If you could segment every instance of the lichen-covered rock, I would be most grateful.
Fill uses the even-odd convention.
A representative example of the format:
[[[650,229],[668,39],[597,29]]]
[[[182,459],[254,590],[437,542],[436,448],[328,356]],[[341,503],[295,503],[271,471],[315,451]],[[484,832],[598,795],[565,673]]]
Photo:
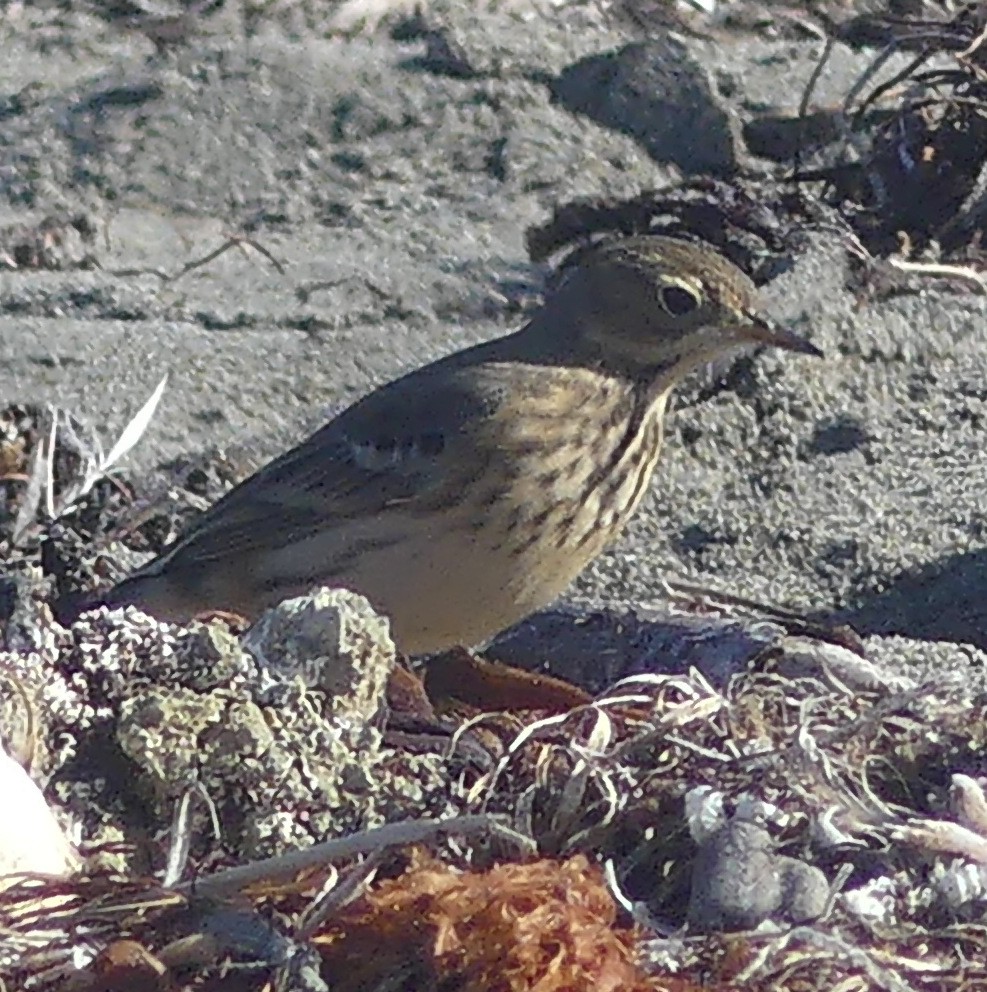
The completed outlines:
[[[306,595],[286,600],[263,614],[245,635],[243,644],[255,657],[266,674],[279,682],[299,677],[307,686],[323,690],[339,712],[346,712],[350,718],[369,721],[376,717],[383,706],[387,680],[397,656],[387,620],[376,612],[364,597],[343,589],[319,588]]]
[[[222,851],[237,859],[264,856],[395,819],[460,812],[451,797],[443,756],[409,754],[387,747],[378,724],[395,652],[384,621],[365,600],[343,591],[318,590],[268,612],[250,632],[251,651],[221,619],[183,627],[159,622],[133,609],[85,614],[68,630],[47,617],[34,628],[34,650],[0,653],[0,668],[21,684],[37,715],[35,760],[40,774],[67,810],[81,819],[87,839],[100,839],[119,826],[138,822],[155,834],[170,826],[176,806],[194,785],[204,792],[220,818]],[[209,847],[212,834],[204,804],[193,804],[192,835],[201,854]]]

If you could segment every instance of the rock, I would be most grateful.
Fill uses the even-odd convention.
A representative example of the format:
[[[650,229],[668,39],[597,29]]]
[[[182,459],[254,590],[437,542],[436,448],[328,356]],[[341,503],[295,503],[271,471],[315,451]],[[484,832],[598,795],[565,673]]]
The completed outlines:
[[[764,828],[740,820],[730,820],[701,844],[693,863],[692,884],[688,914],[689,927],[700,932],[752,929],[779,911],[783,901],[781,878],[771,850],[772,842],[770,835]]]
[[[657,163],[677,165],[684,173],[729,176],[738,170],[742,149],[739,124],[718,95],[708,70],[675,38],[665,35],[645,41],[631,43],[620,49],[588,56],[567,67],[554,82],[553,95],[565,108],[637,139]]]
[[[687,917],[691,929],[701,932],[753,929],[769,919],[784,919],[792,923],[804,923],[818,918],[825,910],[830,892],[828,880],[821,870],[797,859],[776,854],[771,836],[765,827],[739,813],[729,820],[724,811],[722,794],[707,786],[699,786],[686,796],[686,814],[690,832],[698,847],[692,868],[692,883]],[[758,807],[758,803],[747,803],[751,812]]]
[[[521,668],[545,672],[572,682],[594,693],[603,691],[622,678],[644,673],[684,673],[696,667],[714,687],[720,688],[754,658],[782,641],[785,635],[781,627],[768,622],[734,620],[716,616],[687,616],[676,614],[668,607],[614,604],[567,605],[532,616],[495,639],[487,653],[489,657]]]
[[[828,880],[821,870],[798,859],[780,856],[777,860],[782,889],[782,900],[781,913],[790,923],[799,924],[814,921],[822,915],[830,898],[831,888]]]
[[[388,620],[376,613],[364,597],[343,589],[319,588],[307,595],[287,600],[263,614],[244,636],[244,648],[253,654],[267,674],[279,680],[299,677],[306,686],[323,690],[355,719],[371,722],[384,706],[387,680],[396,658],[396,650],[390,637]]]
[[[394,819],[459,812],[448,797],[446,759],[440,754],[409,754],[386,747],[377,719],[383,708],[385,680],[395,657],[385,623],[364,600],[342,591],[319,590],[268,612],[250,632],[266,659],[263,666],[221,619],[181,626],[160,623],[134,609],[86,613],[68,630],[41,614],[33,634],[34,650],[0,652],[0,670],[21,684],[36,713],[34,762],[65,810],[80,820],[84,837],[97,845],[127,823],[125,841],[134,848],[146,831],[166,831],[177,806],[195,783],[208,798],[222,825],[221,837],[214,839],[205,803],[192,803],[192,835],[238,859],[266,856]],[[301,675],[315,675],[310,686]]]

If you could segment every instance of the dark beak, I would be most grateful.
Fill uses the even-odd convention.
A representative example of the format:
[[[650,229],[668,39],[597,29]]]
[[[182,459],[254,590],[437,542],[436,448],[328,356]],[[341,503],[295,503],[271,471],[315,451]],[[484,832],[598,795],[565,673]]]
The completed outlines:
[[[780,327],[758,313],[751,311],[745,314],[751,323],[744,327],[743,334],[745,338],[755,343],[782,348],[787,350],[820,358],[824,357],[823,352],[810,342],[788,330]]]

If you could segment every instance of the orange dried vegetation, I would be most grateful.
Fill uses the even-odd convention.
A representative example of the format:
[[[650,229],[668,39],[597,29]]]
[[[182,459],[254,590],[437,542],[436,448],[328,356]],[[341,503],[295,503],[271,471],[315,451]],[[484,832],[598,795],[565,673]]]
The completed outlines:
[[[504,864],[484,872],[461,874],[434,860],[419,856],[411,869],[398,879],[388,881],[334,918],[316,940],[326,961],[324,972],[335,992],[367,992],[380,988],[437,988],[467,992],[652,992],[658,987],[633,962],[633,931],[615,928],[615,907],[598,870],[581,855],[564,862],[544,860],[528,864]]]
[[[488,661],[465,650],[456,650],[431,658],[425,672],[425,689],[438,711],[457,710],[456,703],[465,704],[477,712],[496,711],[516,712],[523,711],[543,711],[547,713],[566,713],[576,707],[588,704],[592,698],[586,691],[561,679],[541,673],[525,671],[503,663]]]

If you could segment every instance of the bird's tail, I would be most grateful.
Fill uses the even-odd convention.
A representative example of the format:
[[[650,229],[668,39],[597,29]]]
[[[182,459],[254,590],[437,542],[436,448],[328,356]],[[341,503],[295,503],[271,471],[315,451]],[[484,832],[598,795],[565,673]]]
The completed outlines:
[[[104,608],[112,610],[133,606],[161,621],[186,622],[197,612],[180,601],[180,597],[175,595],[174,587],[165,577],[155,574],[142,574],[138,573],[123,580],[110,588],[84,598],[80,596],[75,603],[66,603],[62,612],[71,623],[85,612]],[[62,616],[56,611],[57,618],[64,623]]]

